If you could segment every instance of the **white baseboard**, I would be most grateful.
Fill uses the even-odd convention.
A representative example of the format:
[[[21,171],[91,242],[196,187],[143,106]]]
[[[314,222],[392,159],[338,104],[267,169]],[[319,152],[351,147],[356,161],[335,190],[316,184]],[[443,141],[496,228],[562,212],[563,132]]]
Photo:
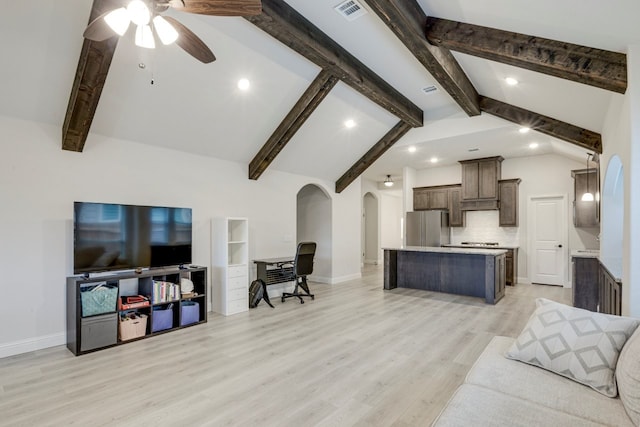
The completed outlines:
[[[365,259],[364,262],[364,264],[371,265],[377,265],[379,264],[379,260],[375,259]]]
[[[344,282],[361,278],[361,273],[355,273],[355,274],[336,277],[332,277],[314,276],[312,275],[308,276],[308,280],[320,283],[332,284],[336,284]]]
[[[0,358],[2,358],[47,348],[66,344],[66,333],[59,333],[46,336],[12,342],[13,343],[0,344]]]

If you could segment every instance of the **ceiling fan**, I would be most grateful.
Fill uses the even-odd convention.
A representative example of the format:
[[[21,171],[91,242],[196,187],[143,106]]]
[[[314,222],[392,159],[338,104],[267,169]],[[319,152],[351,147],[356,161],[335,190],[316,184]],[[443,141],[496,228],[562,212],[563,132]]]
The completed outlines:
[[[220,0],[111,0],[114,7],[96,18],[88,25],[83,34],[84,38],[94,41],[102,41],[117,35],[124,35],[132,22],[136,25],[135,44],[147,48],[155,48],[154,32],[163,44],[167,45],[174,42],[185,51],[195,58],[204,63],[210,63],[216,59],[213,53],[198,36],[174,18],[161,15],[171,7],[177,10],[196,14],[224,16],[246,16],[259,15],[262,10],[261,0],[234,0],[230,1]]]

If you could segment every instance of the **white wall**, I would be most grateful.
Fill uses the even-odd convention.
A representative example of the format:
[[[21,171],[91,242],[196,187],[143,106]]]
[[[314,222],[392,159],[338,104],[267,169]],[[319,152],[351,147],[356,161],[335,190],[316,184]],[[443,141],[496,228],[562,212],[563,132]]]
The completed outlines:
[[[381,247],[395,248],[403,246],[403,231],[400,227],[404,217],[402,209],[403,203],[401,194],[381,192],[380,197],[381,223],[382,225],[380,239]]]
[[[601,223],[602,229],[601,250],[601,261],[610,269],[614,266],[613,270],[617,272],[618,277],[622,278],[622,269],[624,254],[624,246],[622,243],[626,240],[624,231],[625,221],[625,208],[624,171],[620,157],[616,155],[611,157],[605,166],[606,174],[603,178]]]
[[[498,211],[490,211],[466,212],[465,227],[452,228],[452,243],[458,243],[462,241],[496,241],[503,244],[519,246],[518,269],[520,282],[529,282],[527,231],[527,204],[530,196],[555,195],[566,195],[569,201],[573,201],[573,180],[571,176],[571,170],[584,168],[584,165],[556,154],[543,155],[506,159],[502,162],[502,179],[521,178],[522,182],[519,187],[519,227],[499,227]],[[452,166],[447,166],[416,171],[413,187],[455,184],[461,182],[461,166],[457,164]],[[575,249],[598,248],[598,230],[580,230],[573,227],[572,209],[570,204],[567,209],[569,217],[567,221],[569,228],[568,232],[569,250]],[[564,279],[568,282],[570,278],[568,276]],[[566,271],[570,271],[567,265]]]
[[[363,198],[364,214],[363,218],[364,224],[364,264],[378,264],[380,260],[378,255],[380,251],[379,236],[379,231],[381,227],[381,223],[379,220],[379,213],[380,207],[378,198],[368,191]]]
[[[630,99],[630,139],[631,164],[635,166],[626,170],[629,177],[629,207],[627,212],[629,219],[629,232],[628,236],[632,236],[629,243],[628,260],[628,280],[623,281],[623,313],[636,317],[640,317],[640,265],[638,261],[640,254],[640,215],[640,169],[640,45],[629,46],[628,55],[628,63],[629,85],[627,95]]]
[[[308,241],[316,242],[316,252],[314,258],[314,265],[313,274],[309,276],[310,280],[330,283],[332,278],[331,272],[332,256],[332,234],[331,201],[330,197],[326,194],[316,185],[307,185],[301,189],[297,195],[297,222],[296,245],[301,242]]]
[[[296,239],[296,245],[301,242],[316,242],[316,253],[314,257],[313,273],[308,279],[312,280],[327,283],[331,282],[331,252],[333,248],[331,240],[332,235],[331,230],[331,198],[315,185],[307,185],[298,192],[298,205]]]
[[[332,196],[332,239],[333,243],[332,260],[332,284],[339,283],[344,281],[356,279],[361,277],[360,263],[361,259],[361,195],[360,191],[362,178],[358,178],[339,194],[334,193],[335,186],[332,182],[329,192]]]
[[[603,143],[603,154],[601,158],[602,177],[606,177],[611,158],[616,155],[620,158],[624,173],[624,221],[622,242],[616,241],[616,234],[604,233],[609,227],[603,227],[601,260],[613,274],[622,279],[622,314],[640,318],[640,265],[637,261],[640,251],[640,243],[637,238],[640,233],[640,194],[637,190],[640,186],[640,125],[640,46],[630,46],[627,53],[628,73],[628,88],[626,94],[613,97],[602,133]],[[610,210],[603,210],[602,223],[619,220],[608,217]],[[618,251],[613,251],[609,248],[622,244],[622,259],[620,259]]]
[[[214,217],[233,216],[248,217],[250,226],[249,259],[290,255],[295,251],[296,215],[296,194],[306,184],[313,183],[325,189],[332,199],[332,283],[360,276],[360,182],[356,181],[339,195],[334,192],[334,183],[268,169],[257,182],[247,179],[247,165],[157,148],[137,143],[91,135],[83,153],[62,151],[59,127],[0,117],[0,264],[3,275],[4,306],[0,313],[0,324],[12,326],[0,328],[0,357],[44,347],[65,343],[65,278],[72,273],[72,233],[73,201],[89,201],[191,207],[193,211],[194,264],[211,266],[210,220]]]

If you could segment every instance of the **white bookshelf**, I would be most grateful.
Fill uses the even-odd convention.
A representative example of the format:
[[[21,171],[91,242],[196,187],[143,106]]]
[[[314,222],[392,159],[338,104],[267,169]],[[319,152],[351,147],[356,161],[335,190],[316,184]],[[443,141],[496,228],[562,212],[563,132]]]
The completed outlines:
[[[249,261],[248,256],[248,242],[249,234],[247,218],[217,218],[212,221],[212,262],[213,266],[212,297],[212,307],[214,311],[227,316],[248,310]]]

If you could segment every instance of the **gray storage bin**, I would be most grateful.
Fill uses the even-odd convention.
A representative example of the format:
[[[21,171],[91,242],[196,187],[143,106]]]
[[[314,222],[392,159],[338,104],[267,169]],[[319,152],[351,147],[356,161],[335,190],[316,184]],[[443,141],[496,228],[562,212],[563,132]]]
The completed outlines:
[[[81,341],[80,350],[85,351],[116,344],[117,340],[117,336],[118,316],[116,312],[108,314],[81,319]]]

